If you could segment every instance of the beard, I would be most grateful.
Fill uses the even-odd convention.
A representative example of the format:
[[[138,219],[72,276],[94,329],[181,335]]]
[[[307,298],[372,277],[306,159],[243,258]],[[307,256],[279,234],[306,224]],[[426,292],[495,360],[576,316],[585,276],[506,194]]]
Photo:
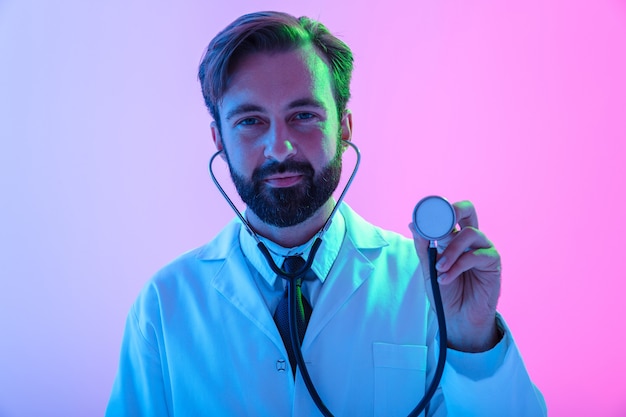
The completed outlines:
[[[289,160],[281,162],[270,162],[254,170],[250,181],[234,171],[229,161],[230,174],[238,193],[243,201],[264,223],[278,227],[290,227],[301,223],[309,218],[328,201],[337,187],[341,176],[342,164],[341,156],[342,152],[338,151],[332,160],[316,174],[314,169],[309,162]],[[303,176],[298,184],[288,187],[275,188],[267,185],[264,180],[267,176],[284,172],[297,173]]]

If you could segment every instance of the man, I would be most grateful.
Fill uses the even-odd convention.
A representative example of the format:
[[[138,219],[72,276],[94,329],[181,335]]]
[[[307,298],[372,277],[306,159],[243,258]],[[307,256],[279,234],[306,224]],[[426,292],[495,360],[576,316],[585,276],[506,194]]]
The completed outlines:
[[[269,11],[242,16],[217,35],[207,49],[199,71],[203,94],[214,121],[210,127],[217,150],[223,150],[238,192],[247,206],[245,217],[253,233],[265,244],[278,266],[289,256],[311,257],[311,247],[335,205],[332,195],[340,178],[343,143],[351,139],[352,117],[347,108],[352,61],[351,50],[316,21]],[[302,416],[319,415],[289,349],[290,341],[281,334],[275,321],[284,299],[286,282],[274,273],[257,247],[257,242],[238,219],[227,226],[211,243],[185,254],[163,269],[146,285],[130,312],[126,326],[119,369],[107,411],[108,416]],[[315,275],[302,284],[303,303],[313,308],[301,347],[307,368],[322,400],[335,416],[406,416],[421,398],[435,368],[438,341],[436,324],[425,283],[430,279],[427,269],[427,242],[414,233],[414,241],[367,223],[343,203],[326,232],[311,268]],[[490,241],[477,228],[477,217],[471,202],[455,203],[460,230],[453,235],[437,263],[448,326],[447,363],[440,386],[425,412],[429,416],[540,416],[546,414],[544,402],[528,376],[511,335],[496,310],[500,287],[500,258]]]

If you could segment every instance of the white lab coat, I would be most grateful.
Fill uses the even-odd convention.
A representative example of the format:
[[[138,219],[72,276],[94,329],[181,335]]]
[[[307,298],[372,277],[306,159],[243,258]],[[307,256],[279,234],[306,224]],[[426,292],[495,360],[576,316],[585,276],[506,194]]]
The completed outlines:
[[[124,335],[119,368],[106,416],[314,416],[319,414],[299,374],[293,379],[284,345],[272,317],[252,278],[239,244],[240,223],[233,221],[211,242],[182,256],[159,272],[145,287],[130,311]],[[340,209],[346,221],[347,234],[315,306],[301,349],[309,372],[322,399],[334,416],[406,416],[423,396],[426,378],[434,371],[437,349],[435,320],[430,310],[412,241],[397,234],[374,227],[345,206]],[[449,351],[449,360],[439,389],[428,410],[428,416],[545,416],[543,399],[530,380],[512,338],[507,334],[495,354],[467,354]]]

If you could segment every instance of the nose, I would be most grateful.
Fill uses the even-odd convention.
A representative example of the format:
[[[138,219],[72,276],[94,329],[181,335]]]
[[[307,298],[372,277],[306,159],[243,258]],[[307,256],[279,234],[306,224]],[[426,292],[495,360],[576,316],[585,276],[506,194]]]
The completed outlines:
[[[275,125],[270,129],[268,130],[265,144],[264,155],[267,159],[272,159],[281,162],[293,156],[296,152],[291,139],[289,137],[286,127]]]

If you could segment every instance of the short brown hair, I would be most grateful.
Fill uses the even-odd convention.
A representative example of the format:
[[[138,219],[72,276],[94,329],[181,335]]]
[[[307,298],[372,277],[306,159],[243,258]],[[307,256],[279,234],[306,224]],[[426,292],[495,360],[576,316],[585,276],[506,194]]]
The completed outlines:
[[[323,24],[307,17],[296,18],[286,13],[269,11],[247,14],[239,17],[218,34],[210,43],[203,56],[198,73],[205,102],[219,129],[221,128],[218,106],[228,86],[229,79],[238,61],[243,57],[254,52],[286,51],[312,44],[329,66],[333,82],[333,92],[337,107],[338,115],[340,119],[350,97],[350,83],[353,66],[353,56],[349,46],[330,33]]]

